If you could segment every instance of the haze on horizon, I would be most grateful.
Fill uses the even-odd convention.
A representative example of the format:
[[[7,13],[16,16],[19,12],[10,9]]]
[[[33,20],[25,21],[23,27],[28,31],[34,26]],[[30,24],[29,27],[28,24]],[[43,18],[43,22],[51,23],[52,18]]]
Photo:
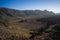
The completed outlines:
[[[45,10],[52,11],[56,13],[60,13],[60,0],[0,0],[0,8],[3,7],[16,9],[21,10],[37,10],[35,9],[41,10]]]

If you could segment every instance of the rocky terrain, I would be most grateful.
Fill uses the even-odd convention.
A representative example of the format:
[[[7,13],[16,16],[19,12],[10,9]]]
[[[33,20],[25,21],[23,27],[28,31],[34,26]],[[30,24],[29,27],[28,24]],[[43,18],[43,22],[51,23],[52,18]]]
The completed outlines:
[[[45,10],[44,11],[38,10],[18,10],[7,8],[0,8],[0,40],[60,40],[60,14],[59,13],[55,14],[54,12]]]

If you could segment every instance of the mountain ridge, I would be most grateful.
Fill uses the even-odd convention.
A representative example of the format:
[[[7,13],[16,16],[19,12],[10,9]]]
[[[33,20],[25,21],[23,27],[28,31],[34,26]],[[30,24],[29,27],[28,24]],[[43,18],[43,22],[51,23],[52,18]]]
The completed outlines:
[[[54,15],[54,13],[46,10],[43,11],[39,10],[18,10],[6,8],[0,8],[0,15],[2,10],[2,12],[6,12],[6,15],[8,12],[11,16],[16,14],[16,15],[20,16],[18,15],[23,16],[25,16],[36,15],[34,16],[39,15],[44,15],[42,16],[49,15]],[[11,12],[12,14],[10,14]],[[15,14],[13,14],[13,13],[14,13]]]

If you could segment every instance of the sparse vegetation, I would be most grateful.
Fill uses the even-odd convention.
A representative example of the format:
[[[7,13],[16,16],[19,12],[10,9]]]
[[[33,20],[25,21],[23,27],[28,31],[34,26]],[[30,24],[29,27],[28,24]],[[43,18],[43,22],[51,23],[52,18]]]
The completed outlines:
[[[37,10],[24,10],[20,11],[12,9],[4,8],[0,8],[0,40],[60,40],[60,33],[57,32],[60,32],[60,24],[59,26],[60,22],[60,18],[59,20],[60,16],[55,15],[53,12],[50,12],[46,10],[45,11]],[[57,39],[54,38],[58,37],[57,38]],[[55,25],[56,24],[58,25]],[[52,35],[53,35],[53,36],[52,37]]]

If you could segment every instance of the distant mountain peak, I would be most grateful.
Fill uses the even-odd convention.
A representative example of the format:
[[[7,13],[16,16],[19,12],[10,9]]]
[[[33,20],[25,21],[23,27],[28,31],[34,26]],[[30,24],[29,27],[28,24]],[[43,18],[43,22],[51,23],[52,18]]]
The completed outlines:
[[[17,10],[9,8],[0,8],[0,14],[4,14],[4,15],[8,14],[14,16],[32,16],[30,15],[35,16],[33,15],[37,16],[35,15],[46,16],[50,16],[54,15],[54,13],[46,10],[43,11],[39,10],[22,10],[24,11],[20,10]]]

